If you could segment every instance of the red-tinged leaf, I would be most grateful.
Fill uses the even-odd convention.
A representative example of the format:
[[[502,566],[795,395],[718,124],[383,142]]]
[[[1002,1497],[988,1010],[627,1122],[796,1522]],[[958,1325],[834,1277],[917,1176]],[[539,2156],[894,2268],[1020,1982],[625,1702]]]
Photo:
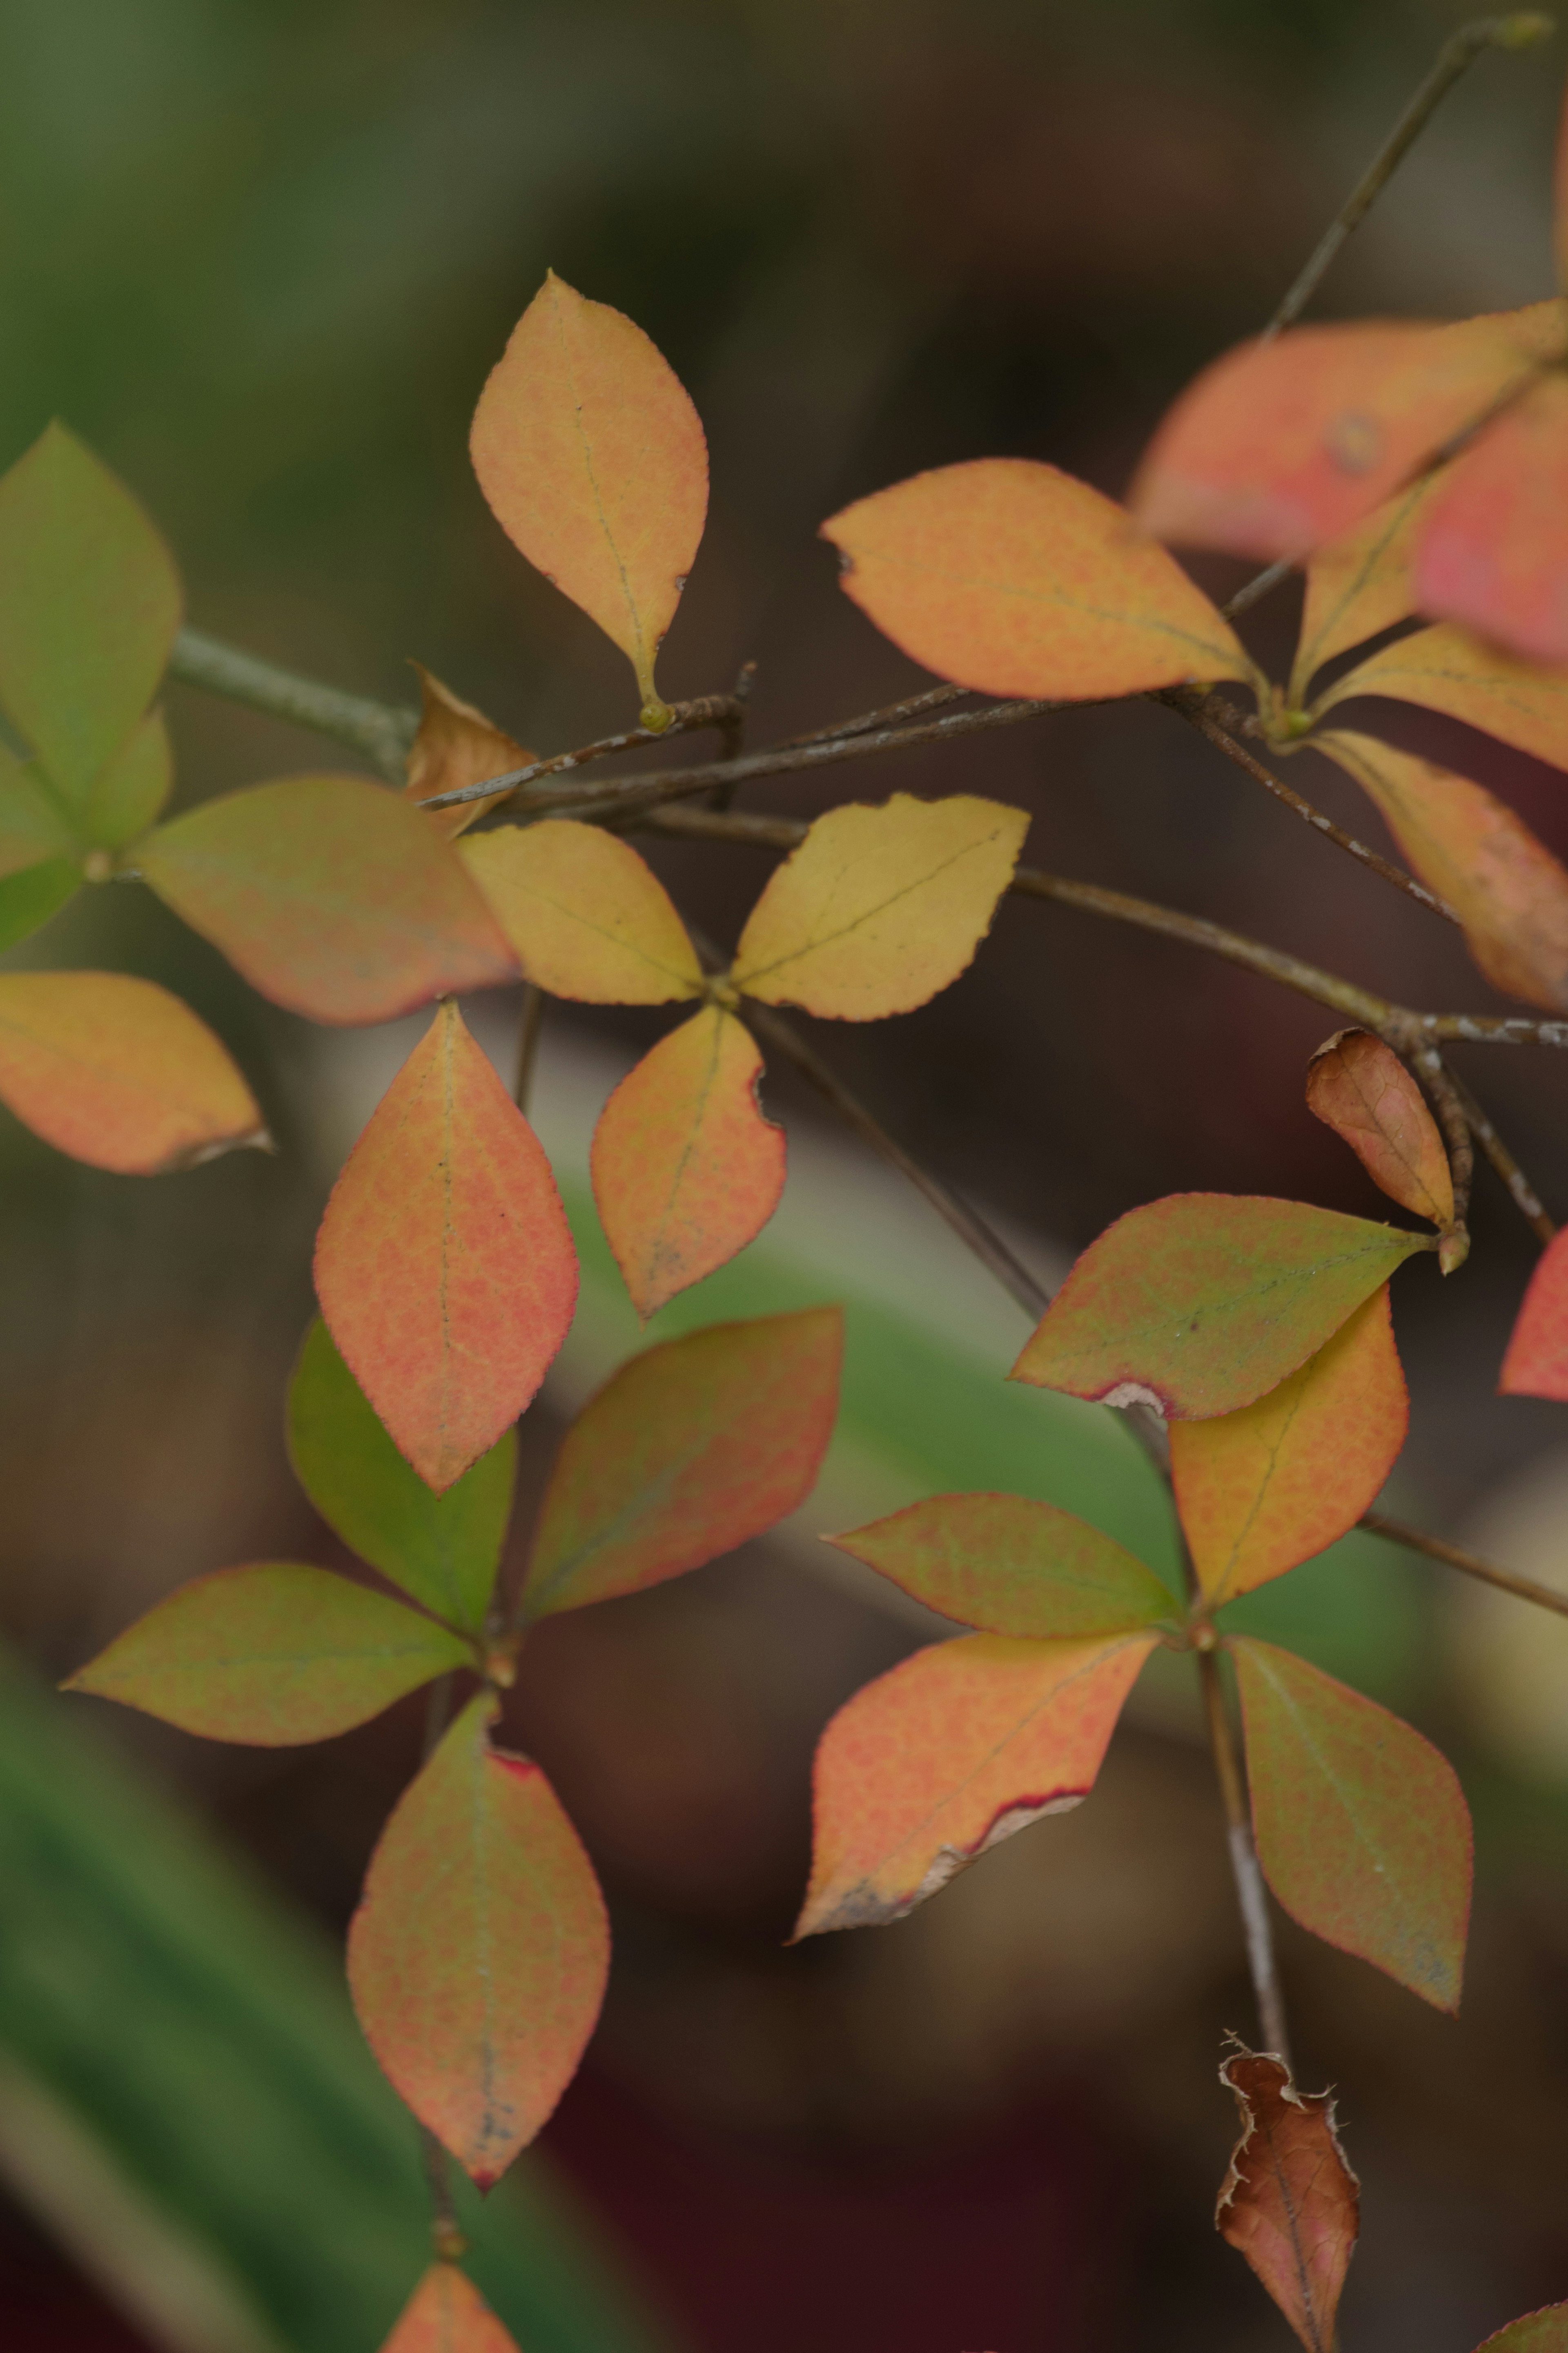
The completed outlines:
[[[1418,607],[1436,618],[1462,625],[1528,661],[1561,666],[1568,663],[1568,550],[1560,521],[1568,497],[1568,378],[1556,372],[1539,382],[1456,461],[1430,506],[1416,541],[1415,577]]]
[[[1408,1424],[1408,1400],[1384,1287],[1302,1367],[1249,1407],[1215,1419],[1173,1422],[1170,1432],[1171,1468],[1176,1501],[1203,1595],[1214,1606],[1236,1598],[1326,1548],[1353,1526],[1379,1493],[1402,1447]]]
[[[1205,370],[1168,413],[1144,458],[1130,500],[1138,522],[1158,538],[1268,561],[1299,558],[1349,530],[1397,491],[1457,434],[1473,426],[1538,368],[1539,334],[1506,313],[1442,327],[1398,322],[1305,327],[1237,347]]]
[[[1165,554],[1135,533],[1124,510],[1089,486],[1047,464],[1023,459],[981,459],[923,473],[846,508],[821,527],[840,552],[843,586],[870,619],[903,651],[938,674],[985,693],[1072,700],[1121,695],[1185,681],[1253,678],[1247,653],[1211,602]]]
[[[858,1558],[923,1603],[964,1625],[1011,1638],[1058,1639],[1130,1631],[1171,1615],[1174,1606],[1169,1590],[1142,1562],[1089,1524],[1049,1504],[1008,1494],[981,1493],[933,1496],[867,1526],[824,1540]]]
[[[1279,2058],[1237,2046],[1220,2069],[1220,2079],[1237,2098],[1242,2127],[1217,2203],[1215,2228],[1244,2257],[1310,2353],[1333,2353],[1336,2314],[1348,2264],[1359,2233],[1359,2183],[1344,2157],[1337,2134],[1332,2095],[1301,2094]]]
[[[426,2272],[383,2347],[382,2353],[519,2353],[515,2341],[496,2317],[468,2277],[449,2263],[436,2263]]]
[[[1476,2353],[1568,2353],[1568,2303],[1561,2303],[1525,2316],[1510,2323],[1484,2341]]]
[[[272,1001],[323,1022],[351,1025],[378,1023],[443,995],[486,987],[516,978],[515,960],[457,853],[407,801],[359,777],[320,776],[291,778],[220,797],[160,828],[138,848],[138,865],[155,892]]]
[[[1321,546],[1306,565],[1306,593],[1297,650],[1292,668],[1289,700],[1296,708],[1304,704],[1312,678],[1328,662],[1413,614],[1417,609],[1413,568],[1416,535],[1444,476],[1440,470],[1404,489],[1346,534]]]
[[[1319,719],[1339,704],[1365,694],[1415,702],[1456,717],[1512,745],[1568,769],[1568,674],[1539,669],[1518,659],[1457,628],[1446,625],[1421,630],[1377,651],[1342,676],[1313,706]]]
[[[795,1004],[820,1017],[868,1020],[913,1009],[952,983],[970,964],[1014,871],[1029,822],[1027,812],[965,795],[929,803],[898,793],[880,807],[847,803],[820,817],[766,885],[742,933],[731,977],[733,987],[764,1002]]]
[[[269,1746],[318,1741],[363,1724],[409,1691],[457,1667],[474,1664],[471,1644],[401,1602],[315,1567],[268,1562],[200,1577],[159,1604],[68,1679],[65,1687],[113,1699],[208,1738]]]
[[[577,1266],[571,1236],[545,1154],[453,1005],[447,1001],[389,1089],[350,1155],[327,1204],[315,1247],[315,1281],[323,1314],[342,1358],[400,1450],[428,1486],[441,1494],[491,1447],[532,1398],[570,1324],[576,1299]]]
[[[0,701],[72,810],[79,812],[101,771],[135,727],[158,683],[180,621],[181,592],[172,557],[145,512],[121,482],[66,428],[54,423],[0,480]]]
[[[477,708],[459,698],[420,664],[414,663],[423,691],[420,725],[407,759],[405,797],[416,804],[531,764],[536,756],[498,728]],[[506,797],[503,792],[430,813],[431,820],[448,839],[461,833]]]
[[[523,1593],[523,1616],[532,1619],[650,1586],[694,1568],[763,1532],[803,1503],[810,1493],[836,1421],[842,1339],[841,1312],[829,1307],[710,1327],[647,1351],[623,1366],[580,1413],[563,1442],[543,1505]]]
[[[524,827],[498,828],[464,845],[461,854],[514,951],[526,977],[553,996],[597,1003],[660,1004],[700,996],[703,986],[703,971],[681,921],[662,885],[631,844],[596,827],[563,820],[544,820]]]
[[[597,2017],[607,1971],[609,1939],[603,1903],[589,1860],[543,1774],[528,1759],[490,1749],[486,1727],[494,1704],[481,1694],[460,1715],[395,1810],[373,1855],[347,1946],[350,1984],[360,2022],[377,2061],[404,2101],[481,2186],[488,2189],[546,2121],[575,2070]]]
[[[123,1174],[152,1175],[188,1166],[235,1148],[269,1143],[259,1110],[238,1070],[217,1039],[182,1001],[154,983],[117,974],[85,973],[0,974],[0,1101],[45,1140],[81,1161]]]
[[[1469,953],[1482,974],[1498,990],[1550,1011],[1568,1011],[1568,871],[1514,812],[1483,787],[1423,759],[1349,732],[1332,731],[1313,741],[1360,783],[1378,808],[1410,867],[1460,915]]]
[[[1314,1053],[1309,1065],[1306,1097],[1309,1109],[1347,1143],[1381,1189],[1402,1206],[1442,1228],[1451,1224],[1455,1213],[1451,1172],[1442,1139],[1416,1082],[1394,1051],[1365,1029],[1347,1029],[1337,1033]]]
[[[795,1936],[885,1924],[900,1918],[985,1851],[1041,1816],[1071,1809],[1090,1790],[1126,1694],[1159,1637],[1148,1634],[1029,1642],[974,1633],[922,1650],[852,1698],[829,1723],[818,1746],[814,1774],[814,1856],[811,1881]]]
[[[1366,1959],[1442,2010],[1458,2010],[1471,1886],[1471,1831],[1468,1807],[1454,1770],[1434,1746],[1401,1720],[1294,1655],[1250,1637],[1232,1641],[1240,1693],[1256,1842],[1263,1872],[1280,1904],[1300,1925],[1339,1948]]]
[[[591,616],[633,663],[647,713],[644,723],[661,724],[668,715],[654,685],[654,663],[700,545],[708,503],[707,452],[701,425],[679,381],[647,336],[623,313],[583,297],[552,273],[519,323],[482,394],[473,420],[470,450],[480,487],[502,527],[529,561]]]
[[[1536,1265],[1509,1342],[1499,1380],[1499,1393],[1532,1396],[1568,1402],[1568,1232],[1567,1229],[1553,1239]]]
[[[1411,1252],[1432,1247],[1426,1238],[1307,1205],[1258,1197],[1184,1193],[1127,1212],[1082,1254],[1013,1369],[1012,1377],[1118,1406],[1144,1401],[1173,1420],[1233,1413],[1267,1393],[1313,1355]]]
[[[611,1094],[596,1128],[591,1153],[592,1180],[601,1221],[639,1316],[645,1321],[677,1293],[727,1261],[759,1232],[777,1206],[785,1178],[784,1130],[764,1117],[756,1098],[763,1060],[750,1035],[731,1014],[709,1005],[651,1050]]]

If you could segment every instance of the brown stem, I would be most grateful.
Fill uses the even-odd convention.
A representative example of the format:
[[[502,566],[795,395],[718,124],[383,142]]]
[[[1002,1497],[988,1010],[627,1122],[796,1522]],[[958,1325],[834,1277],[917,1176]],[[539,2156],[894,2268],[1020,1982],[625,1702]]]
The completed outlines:
[[[513,1095],[518,1109],[526,1115],[537,1059],[545,1000],[544,992],[534,983],[525,983],[522,993]]]
[[[944,684],[850,719],[790,737],[775,749],[792,749],[842,739],[901,724],[969,696],[973,691],[952,684]]]
[[[1376,1511],[1365,1513],[1358,1525],[1370,1532],[1395,1541],[1505,1592],[1563,1617],[1568,1617],[1568,1596],[1527,1577],[1495,1567],[1473,1555]]]
[[[1453,1221],[1441,1239],[1439,1262],[1444,1274],[1456,1271],[1468,1255],[1469,1242],[1467,1222],[1474,1165],[1473,1139],[1468,1116],[1453,1079],[1436,1047],[1420,1047],[1413,1058],[1442,1124],[1448,1157],[1454,1202]]]
[[[722,730],[722,761],[731,764],[740,758],[743,751],[748,707],[755,680],[757,662],[749,659],[742,667],[730,700],[731,714],[719,723]],[[733,780],[718,784],[710,796],[710,806],[721,811],[729,809],[737,788]]]
[[[1215,1649],[1198,1651],[1198,1667],[1210,1745],[1226,1817],[1229,1854],[1259,2021],[1262,2047],[1291,2068],[1287,2020],[1273,1938],[1268,1895],[1256,1852],[1238,1748],[1226,1702]]]
[[[1522,1215],[1543,1245],[1550,1243],[1558,1229],[1518,1163],[1468,1087],[1451,1070],[1447,1075],[1478,1144]]]

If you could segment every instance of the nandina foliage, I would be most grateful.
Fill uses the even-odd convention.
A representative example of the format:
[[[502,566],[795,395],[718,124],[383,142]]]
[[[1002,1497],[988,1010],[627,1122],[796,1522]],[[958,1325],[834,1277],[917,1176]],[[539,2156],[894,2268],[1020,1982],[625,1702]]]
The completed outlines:
[[[1359,2230],[1359,2182],[1345,2158],[1336,2129],[1334,2099],[1329,2094],[1302,2094],[1281,2060],[1234,2042],[1220,2068],[1220,2080],[1236,2096],[1242,2127],[1217,2203],[1216,2228],[1250,2264],[1310,2353],[1332,2353],[1340,2294]]]

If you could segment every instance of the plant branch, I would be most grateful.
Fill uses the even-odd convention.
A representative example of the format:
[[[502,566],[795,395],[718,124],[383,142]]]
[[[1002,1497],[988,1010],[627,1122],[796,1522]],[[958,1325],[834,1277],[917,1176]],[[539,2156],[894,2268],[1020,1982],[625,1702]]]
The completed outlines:
[[[1374,1511],[1364,1514],[1358,1524],[1363,1529],[1403,1545],[1511,1595],[1562,1616],[1568,1617],[1568,1596],[1536,1581],[1499,1567],[1405,1523]]]
[[[176,680],[337,740],[360,753],[391,783],[405,782],[406,755],[419,727],[418,711],[379,702],[318,683],[187,628],[179,631],[169,659],[169,674]]]
[[[1551,34],[1553,21],[1543,14],[1523,13],[1502,17],[1475,20],[1456,31],[1446,42],[1395,125],[1326,231],[1264,330],[1259,341],[1268,343],[1296,322],[1349,237],[1355,231],[1447,95],[1487,48],[1521,49]]]
[[[1256,1852],[1239,1752],[1220,1674],[1216,1651],[1211,1648],[1196,1654],[1210,1745],[1226,1817],[1231,1866],[1244,1931],[1248,1966],[1259,2018],[1261,2045],[1290,2069],[1291,2063],[1286,2012],[1274,1946],[1267,1891]]]
[[[1473,1141],[1468,1116],[1442,1056],[1435,1046],[1420,1048],[1413,1058],[1438,1115],[1447,1145],[1454,1201],[1453,1223],[1440,1238],[1439,1262],[1444,1274],[1456,1271],[1468,1254],[1469,1243],[1467,1222],[1474,1164]]]
[[[1450,1071],[1447,1075],[1462,1106],[1476,1141],[1509,1192],[1516,1206],[1543,1245],[1550,1243],[1558,1229],[1518,1163],[1470,1090],[1458,1075]]]
[[[792,749],[847,738],[903,723],[969,696],[973,690],[947,683],[910,696],[891,704],[824,728],[808,731],[783,742],[776,749]]]

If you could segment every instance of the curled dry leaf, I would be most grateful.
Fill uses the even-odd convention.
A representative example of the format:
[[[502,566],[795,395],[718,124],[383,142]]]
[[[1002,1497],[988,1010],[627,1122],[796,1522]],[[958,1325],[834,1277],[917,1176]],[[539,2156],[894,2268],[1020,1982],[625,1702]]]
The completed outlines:
[[[1451,1173],[1442,1139],[1415,1080],[1394,1051],[1365,1029],[1345,1029],[1315,1051],[1309,1065],[1306,1098],[1309,1109],[1347,1143],[1382,1190],[1404,1207],[1441,1228],[1453,1222],[1454,1202]]]
[[[1124,694],[1191,681],[1248,680],[1254,675],[1245,650],[1212,603],[1168,555],[1135,533],[1124,510],[1088,485],[1049,465],[1024,459],[983,459],[930,471],[858,501],[828,520],[821,531],[840,551],[844,588],[871,620],[903,651],[938,674],[979,691],[1002,695],[1082,700]]]
[[[565,1335],[575,1304],[578,1270],[571,1236],[545,1154],[453,1005],[444,1003],[363,1132],[329,1198],[315,1246],[315,1281],[323,1315],[344,1361],[405,1457],[430,1488],[443,1493],[488,1450],[530,1402]]]
[[[1346,1533],[1375,1499],[1402,1448],[1408,1424],[1408,1394],[1394,1339],[1386,1284],[1304,1366],[1249,1407],[1215,1419],[1174,1422],[1170,1430],[1171,1471],[1178,1509],[1203,1596],[1215,1607],[1310,1558]]]
[[[215,1035],[181,1000],[153,982],[121,975],[84,972],[0,975],[0,1100],[46,1141],[79,1160],[122,1174],[151,1175],[188,1166],[236,1147],[269,1145],[258,1107],[235,1063]]]
[[[814,1771],[814,1853],[811,1880],[795,1936],[890,1923],[901,1917],[982,1853],[1037,1819],[1074,1807],[1091,1788],[1125,1696],[1159,1637],[1142,1633],[1042,1642],[970,1634],[922,1650],[857,1694],[832,1719],[819,1742]]]
[[[1471,1887],[1471,1828],[1463,1789],[1444,1757],[1408,1725],[1293,1654],[1251,1638],[1235,1638],[1231,1643],[1240,1692],[1254,1830],[1259,1862],[1275,1895],[1294,1919],[1329,1943],[1367,1960],[1440,2010],[1454,2013],[1458,2007]]]
[[[494,725],[481,712],[455,694],[421,664],[413,663],[421,683],[422,706],[419,728],[407,757],[405,795],[416,804],[531,764],[536,755]],[[447,838],[459,834],[507,797],[503,793],[431,812],[430,820]]]
[[[1425,760],[1347,731],[1333,731],[1313,740],[1371,797],[1412,869],[1452,906],[1462,922],[1468,951],[1484,976],[1501,992],[1552,1012],[1568,1011],[1568,871],[1514,812],[1486,789]]]
[[[525,1620],[648,1587],[691,1569],[763,1532],[805,1502],[813,1488],[836,1421],[842,1344],[842,1311],[829,1307],[711,1326],[647,1351],[623,1366],[580,1413],[562,1443],[542,1511],[521,1604]]]
[[[1426,628],[1379,649],[1342,677],[1313,707],[1319,719],[1338,705],[1365,694],[1412,702],[1458,719],[1537,757],[1568,769],[1568,675],[1535,668],[1452,626]]]
[[[727,1261],[759,1232],[777,1206],[785,1180],[785,1142],[783,1129],[764,1117],[756,1100],[763,1060],[745,1027],[723,1008],[710,1004],[652,1049],[612,1092],[595,1130],[591,1155],[592,1182],[602,1224],[638,1315],[644,1322],[680,1291]]]
[[[322,1022],[355,1025],[386,1020],[444,994],[491,987],[516,978],[516,962],[458,855],[408,802],[361,777],[300,776],[219,797],[159,828],[140,846],[137,862],[154,891],[271,1000]]]
[[[931,1497],[869,1525],[824,1540],[861,1560],[932,1609],[972,1628],[1012,1638],[1055,1639],[1129,1631],[1171,1614],[1174,1604],[1168,1589],[1141,1561],[1098,1530],[1056,1505],[1009,1494],[984,1493]]]
[[[1217,2203],[1215,2226],[1246,2260],[1310,2353],[1333,2353],[1337,2309],[1348,2264],[1359,2233],[1359,2183],[1339,2144],[1332,2095],[1301,2094],[1280,2059],[1237,2044],[1220,2067],[1220,2081],[1236,2095],[1242,2127]]]
[[[1560,521],[1568,494],[1568,378],[1555,372],[1533,385],[1454,464],[1424,521],[1415,550],[1415,576],[1419,608],[1436,617],[1462,625],[1529,661],[1559,666],[1568,664],[1568,562]]]
[[[515,2341],[499,2321],[467,2276],[449,2263],[437,2262],[426,2271],[382,2348],[382,2353],[519,2353]]]
[[[1127,1212],[1081,1255],[1014,1367],[1012,1377],[1116,1406],[1145,1401],[1172,1420],[1231,1413],[1266,1394],[1311,1356],[1413,1251],[1431,1247],[1424,1237],[1310,1206],[1258,1197],[1185,1193]]]
[[[485,387],[474,417],[470,449],[479,485],[498,520],[524,556],[586,612],[633,662],[645,706],[645,723],[658,726],[668,717],[654,684],[654,663],[700,545],[708,506],[707,451],[700,421],[679,380],[648,338],[619,311],[583,297],[552,272],[519,323]]]
[[[1500,1392],[1568,1401],[1568,1229],[1563,1230],[1550,1243],[1534,1270],[1508,1345],[1499,1383]]]
[[[528,1759],[490,1749],[487,1727],[494,1703],[481,1694],[459,1715],[392,1814],[373,1856],[348,1940],[348,1974],[357,2014],[374,2053],[402,2099],[481,2186],[488,2189],[546,2121],[575,2070],[602,2002],[610,1945],[603,1902],[589,1860],[543,1774]]]
[[[363,1723],[409,1691],[473,1660],[471,1644],[401,1602],[315,1567],[268,1563],[216,1572],[189,1583],[147,1613],[68,1681],[66,1687],[117,1700],[197,1735],[271,1747],[321,1740]]]
[[[868,1020],[912,1009],[952,983],[969,965],[1013,873],[1029,822],[1027,812],[963,795],[930,804],[899,793],[882,807],[847,804],[815,820],[803,842],[773,874],[744,927],[731,977],[734,987],[763,1002],[794,1004],[822,1017]]]
[[[553,996],[596,1003],[659,1004],[700,996],[704,975],[683,923],[658,879],[631,844],[602,828],[573,821],[546,819],[525,827],[500,827],[463,845],[462,856],[529,979]]]
[[[1562,2303],[1522,2316],[1487,2338],[1476,2353],[1568,2353],[1568,2303]]]

